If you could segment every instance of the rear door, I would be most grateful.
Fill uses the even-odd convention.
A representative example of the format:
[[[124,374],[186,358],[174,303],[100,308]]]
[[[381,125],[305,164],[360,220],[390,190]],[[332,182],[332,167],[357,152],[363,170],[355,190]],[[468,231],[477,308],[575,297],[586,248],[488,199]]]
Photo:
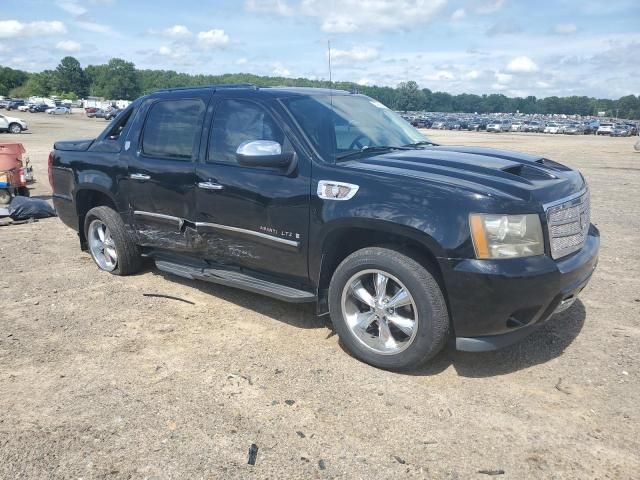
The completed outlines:
[[[185,229],[185,221],[195,217],[195,164],[200,152],[199,148],[205,114],[211,93],[186,92],[174,92],[169,96],[148,99],[142,109],[141,125],[133,130],[133,135],[124,145],[128,163],[127,189],[133,224],[141,245],[171,250],[188,251],[192,249],[193,231]]]
[[[198,231],[206,243],[206,257],[216,262],[247,268],[298,282],[304,282],[308,279],[307,261],[310,185],[310,163],[285,120],[285,116],[275,101],[261,102],[246,98],[223,97],[219,92],[210,129],[207,154],[196,169],[197,185],[196,194]],[[283,152],[296,154],[297,166],[292,170],[241,166],[236,159],[236,150],[244,141],[267,140],[279,142]]]
[[[4,130],[8,129],[8,122],[4,116],[2,115],[0,115],[0,130]]]

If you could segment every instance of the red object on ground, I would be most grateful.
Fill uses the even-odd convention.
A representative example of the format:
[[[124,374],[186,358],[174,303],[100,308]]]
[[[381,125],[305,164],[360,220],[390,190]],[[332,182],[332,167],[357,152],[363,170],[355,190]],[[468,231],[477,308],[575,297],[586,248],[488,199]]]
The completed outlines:
[[[14,187],[26,187],[27,183],[23,166],[22,155],[27,152],[21,143],[0,143],[0,172],[6,173],[5,178],[8,178],[10,185]]]
[[[21,143],[0,143],[0,170],[8,170],[22,167],[22,154],[26,153],[26,150]]]

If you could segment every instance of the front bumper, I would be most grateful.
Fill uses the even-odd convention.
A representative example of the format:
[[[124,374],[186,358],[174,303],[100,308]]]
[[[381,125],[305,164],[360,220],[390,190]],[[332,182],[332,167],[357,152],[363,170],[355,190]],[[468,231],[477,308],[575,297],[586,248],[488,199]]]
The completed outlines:
[[[494,350],[520,340],[548,320],[556,311],[568,307],[587,284],[597,264],[600,239],[598,229],[591,225],[585,244],[581,250],[558,261],[552,259],[546,255],[509,260],[439,259],[445,282],[457,349],[468,351]]]

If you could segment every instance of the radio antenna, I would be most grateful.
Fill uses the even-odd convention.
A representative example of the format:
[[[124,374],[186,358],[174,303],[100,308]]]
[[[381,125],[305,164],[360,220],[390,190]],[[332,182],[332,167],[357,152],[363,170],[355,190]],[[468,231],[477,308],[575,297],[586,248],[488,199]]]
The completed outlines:
[[[333,108],[332,97],[332,75],[331,54],[331,44],[329,39],[328,42],[328,58],[329,76],[330,102]]]

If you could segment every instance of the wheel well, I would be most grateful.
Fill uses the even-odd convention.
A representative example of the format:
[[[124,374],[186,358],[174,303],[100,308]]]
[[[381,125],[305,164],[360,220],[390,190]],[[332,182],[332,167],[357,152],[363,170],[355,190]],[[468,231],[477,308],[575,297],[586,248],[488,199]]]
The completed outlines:
[[[78,230],[82,249],[85,251],[87,247],[84,229],[85,219],[86,215],[92,208],[100,206],[108,206],[117,212],[117,208],[113,200],[105,193],[95,190],[84,189],[78,192],[76,196],[76,205],[78,217]]]
[[[362,228],[350,228],[336,232],[326,239],[325,245],[331,247],[323,251],[323,256],[318,288],[320,299],[320,310],[324,310],[323,306],[326,302],[326,293],[333,274],[340,263],[348,256],[358,250],[369,247],[384,247],[399,251],[411,257],[430,271],[440,286],[446,299],[448,298],[446,292],[441,270],[435,255],[423,244],[416,240],[403,235],[370,229]]]

